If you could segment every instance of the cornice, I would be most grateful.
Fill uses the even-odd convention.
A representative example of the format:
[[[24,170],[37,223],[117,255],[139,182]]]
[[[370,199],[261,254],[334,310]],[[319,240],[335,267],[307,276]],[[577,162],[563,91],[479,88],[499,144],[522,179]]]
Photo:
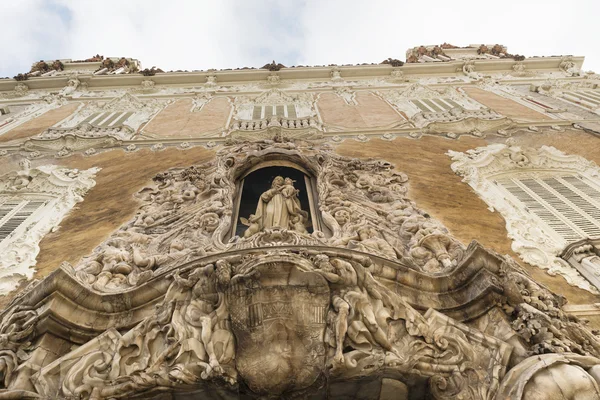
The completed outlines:
[[[165,271],[149,281],[130,290],[117,293],[103,293],[81,284],[75,277],[73,267],[65,262],[39,284],[34,283],[16,297],[6,311],[13,305],[38,309],[43,318],[38,333],[49,332],[82,343],[111,327],[128,330],[145,317],[153,313],[155,305],[161,301],[170,285],[172,270]],[[404,298],[415,308],[422,311],[433,308],[461,321],[477,317],[496,305],[502,290],[497,276],[503,260],[474,241],[469,246],[464,260],[450,273],[433,276],[419,272],[401,263],[373,255],[367,255],[382,267],[373,273],[384,284]],[[181,273],[218,260],[255,252],[262,252],[266,248],[254,248],[217,254],[190,261],[175,268]],[[352,250],[317,246],[303,246],[301,250],[327,254],[332,251],[352,257],[363,257],[367,254]],[[267,250],[282,250],[297,251],[301,249],[294,246],[270,246]],[[77,313],[78,319],[72,318],[72,313]]]
[[[265,69],[242,69],[236,70],[177,72],[159,73],[150,77],[139,74],[107,75],[96,75],[88,74],[78,75],[78,79],[83,83],[87,83],[89,88],[117,88],[127,86],[139,86],[142,81],[150,79],[158,85],[204,85],[209,76],[216,76],[218,84],[240,84],[256,81],[265,82],[272,72]],[[401,67],[393,67],[388,64],[349,66],[342,66],[336,67],[340,72],[342,78],[347,79],[371,78],[390,75],[392,71],[398,70],[407,75],[416,75],[420,77],[447,75],[454,76],[458,73],[462,75],[462,67],[465,61],[452,61],[448,62],[406,64]],[[285,68],[275,73],[282,81],[289,80],[330,80],[332,67],[303,67]],[[30,89],[62,89],[71,77],[66,75],[60,76],[38,77],[29,78],[26,83]],[[472,62],[478,72],[512,72],[515,61],[511,59],[499,59],[497,60],[476,60]],[[533,57],[520,62],[529,70],[560,71],[559,66],[563,57]],[[13,90],[18,82],[13,79],[0,80],[0,92]],[[584,57],[572,57],[573,62],[579,66],[584,62]]]

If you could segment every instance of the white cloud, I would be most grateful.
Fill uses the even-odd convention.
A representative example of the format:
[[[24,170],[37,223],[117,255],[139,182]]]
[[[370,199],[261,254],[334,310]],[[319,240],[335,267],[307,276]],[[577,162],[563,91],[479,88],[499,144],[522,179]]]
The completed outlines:
[[[479,0],[440,0],[418,1],[384,0],[355,1],[351,0],[307,0],[303,1],[251,0],[186,1],[182,0],[136,0],[103,2],[94,0],[0,0],[0,37],[3,43],[0,59],[0,76],[11,76],[28,70],[33,61],[41,59],[68,58],[77,59],[87,58],[97,53],[107,56],[124,56],[140,59],[145,67],[157,66],[166,70],[186,70],[251,66],[258,67],[273,59],[288,65],[300,64],[312,65],[379,62],[388,57],[403,59],[407,48],[422,44],[438,44],[445,41],[457,45],[476,43],[501,43],[508,46],[510,52],[527,55],[586,55],[585,69],[600,71],[600,64],[594,20],[600,11],[600,3],[596,0],[563,1],[505,0],[492,3]]]

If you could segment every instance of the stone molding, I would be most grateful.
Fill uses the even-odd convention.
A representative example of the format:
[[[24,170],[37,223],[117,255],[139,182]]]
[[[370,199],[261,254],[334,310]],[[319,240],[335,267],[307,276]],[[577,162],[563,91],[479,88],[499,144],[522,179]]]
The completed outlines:
[[[345,383],[375,378],[396,379],[434,399],[463,398],[493,400],[500,389],[506,390],[505,371],[528,367],[539,353],[580,353],[589,360],[600,355],[600,341],[582,324],[563,312],[564,300],[535,283],[515,262],[473,243],[466,248],[406,197],[407,176],[383,160],[361,160],[337,156],[326,143],[286,140],[280,137],[252,142],[229,141],[211,162],[186,168],[175,168],[156,175],[151,184],[137,193],[141,203],[138,213],[74,267],[65,263],[41,282],[33,283],[18,295],[0,315],[0,368],[5,379],[0,383],[7,396],[75,397],[94,399],[151,396],[162,392],[221,389],[226,399],[243,392],[253,396],[307,395],[323,389],[325,382]],[[261,228],[242,237],[230,237],[239,180],[253,169],[278,163],[293,164],[316,180],[318,229],[309,235],[305,229]],[[10,185],[25,185],[30,181],[17,174]],[[587,362],[586,372],[599,362]]]
[[[0,195],[16,196],[23,195],[40,195],[48,198],[48,203],[39,211],[40,217],[36,220],[20,235],[6,238],[2,246],[2,258],[0,262],[0,294],[6,294],[15,288],[21,279],[31,279],[34,273],[33,267],[36,263],[36,257],[39,252],[39,243],[45,234],[53,230],[57,229],[60,222],[76,203],[83,201],[83,196],[95,185],[94,176],[100,169],[94,168],[82,171],[62,168],[54,165],[41,166],[31,169],[25,159],[22,171],[10,172],[0,178]]]
[[[505,218],[508,237],[513,240],[511,247],[524,261],[546,270],[551,275],[560,274],[570,284],[597,294],[598,290],[575,269],[559,257],[567,243],[553,232],[538,227],[546,225],[518,204],[506,200],[506,193],[493,183],[494,178],[502,176],[514,176],[526,174],[534,175],[567,172],[579,174],[596,183],[600,176],[600,168],[594,163],[576,155],[568,155],[553,147],[543,146],[538,149],[517,147],[500,144],[493,144],[462,153],[453,151],[447,153],[454,161],[451,167],[453,171],[462,177],[489,206],[491,211],[498,211]]]

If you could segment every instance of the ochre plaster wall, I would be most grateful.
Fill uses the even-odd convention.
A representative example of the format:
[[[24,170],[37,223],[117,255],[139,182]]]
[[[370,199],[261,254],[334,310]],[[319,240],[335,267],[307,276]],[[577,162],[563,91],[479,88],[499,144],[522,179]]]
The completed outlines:
[[[98,154],[91,157],[74,156],[67,159],[35,160],[33,166],[50,164],[54,163],[69,168],[86,169],[94,167],[102,168],[95,177],[96,186],[90,190],[84,198],[62,221],[58,231],[47,234],[40,243],[40,252],[37,258],[36,273],[34,278],[43,278],[60,266],[61,262],[66,261],[74,265],[83,257],[91,254],[93,250],[113,232],[133,217],[141,204],[134,197],[135,193],[148,184],[157,173],[173,167],[185,167],[206,162],[214,157],[214,153],[201,147],[197,147],[187,150],[167,149],[158,153],[145,149],[128,154],[121,149]],[[14,291],[10,296],[0,297],[0,307],[4,306],[15,294]],[[20,286],[25,286],[25,282]]]
[[[0,136],[0,143],[5,142],[14,141],[20,139],[24,139],[41,133],[45,130],[71,115],[78,107],[80,103],[71,103],[47,112],[38,117],[24,123],[5,133]]]
[[[358,105],[349,105],[340,97],[332,93],[322,93],[319,98],[317,104],[319,111],[324,123],[328,125],[348,128],[353,129],[362,128],[391,127],[403,121],[402,117],[395,112],[387,103],[373,94],[357,92],[355,98]]]
[[[485,246],[503,254],[509,254],[529,271],[535,280],[547,286],[552,290],[563,295],[573,304],[600,302],[600,297],[570,285],[561,277],[548,275],[545,271],[525,263],[511,250],[511,241],[507,236],[504,219],[498,212],[490,212],[482,199],[450,169],[451,159],[445,153],[450,150],[463,152],[470,149],[488,144],[485,140],[466,137],[455,140],[425,136],[417,140],[405,138],[397,138],[392,142],[376,139],[364,144],[348,139],[337,147],[337,153],[347,156],[365,158],[370,157],[386,160],[393,163],[399,171],[405,172],[409,177],[409,190],[408,195],[418,206],[443,223],[457,239],[466,245],[475,239]]]
[[[184,138],[198,136],[199,134],[218,131],[224,129],[231,110],[231,105],[226,97],[217,97],[208,102],[199,112],[190,112],[192,105],[192,99],[181,99],[168,106],[143,128],[143,133],[155,137],[175,137]]]
[[[568,154],[578,155],[596,163],[600,166],[600,137],[596,135],[579,130],[570,130],[563,132],[547,131],[543,133],[535,134],[527,134],[514,137],[516,145],[539,148],[544,145],[548,146],[552,146]]]
[[[138,209],[139,203],[133,196],[137,191],[149,183],[155,174],[173,167],[183,167],[208,161],[215,155],[212,151],[198,147],[184,151],[173,149],[157,152],[142,150],[128,154],[119,149],[89,157],[75,156],[64,159],[52,159],[34,160],[33,166],[54,163],[71,168],[87,169],[95,166],[103,168],[96,177],[97,184],[63,221],[59,230],[44,237],[40,244],[41,250],[38,258],[36,278],[44,277],[65,261],[75,264],[83,257],[92,253],[93,249],[123,224],[129,221]],[[499,137],[491,136],[490,140],[468,137],[452,140],[439,137],[425,136],[419,139],[398,138],[391,142],[375,139],[362,143],[348,139],[335,148],[340,155],[363,158],[378,158],[394,163],[397,169],[409,175],[409,196],[420,207],[442,222],[454,236],[466,245],[473,239],[498,252],[519,259],[510,249],[511,241],[507,236],[504,220],[499,213],[489,211],[487,206],[469,186],[450,169],[451,159],[445,153],[449,150],[464,151],[499,141]],[[515,143],[535,146],[552,145],[570,154],[578,154],[596,162],[600,162],[600,148],[597,144],[598,138],[581,131],[541,134],[533,133],[515,137]],[[600,297],[569,285],[559,276],[552,277],[542,270],[519,261],[537,281],[566,297],[573,304],[600,302]],[[17,157],[0,159],[0,170],[17,169]],[[8,301],[13,295],[0,299],[0,307]]]
[[[543,114],[529,108],[514,101],[500,96],[494,93],[477,88],[471,87],[463,87],[464,92],[475,100],[489,108],[503,115],[513,119],[518,122],[531,122],[536,121],[553,120],[548,116]]]

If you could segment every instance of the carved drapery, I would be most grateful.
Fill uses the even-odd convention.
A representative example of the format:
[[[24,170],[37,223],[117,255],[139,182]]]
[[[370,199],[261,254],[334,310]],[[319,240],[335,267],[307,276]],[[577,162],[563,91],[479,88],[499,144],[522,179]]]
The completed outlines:
[[[499,144],[495,144],[462,153],[451,151],[447,154],[454,160],[452,168],[455,172],[463,177],[463,181],[468,183],[493,210],[499,211],[505,219],[508,236],[513,239],[512,248],[526,262],[547,270],[551,274],[560,274],[571,284],[596,293],[596,288],[565,261],[558,257],[569,241],[552,230],[546,221],[542,220],[516,199],[508,200],[510,193],[494,182],[502,182],[502,178],[519,177],[530,177],[534,179],[566,175],[582,176],[589,183],[598,182],[600,170],[596,164],[578,156],[568,155],[552,147],[543,146],[538,149],[515,147]]]

